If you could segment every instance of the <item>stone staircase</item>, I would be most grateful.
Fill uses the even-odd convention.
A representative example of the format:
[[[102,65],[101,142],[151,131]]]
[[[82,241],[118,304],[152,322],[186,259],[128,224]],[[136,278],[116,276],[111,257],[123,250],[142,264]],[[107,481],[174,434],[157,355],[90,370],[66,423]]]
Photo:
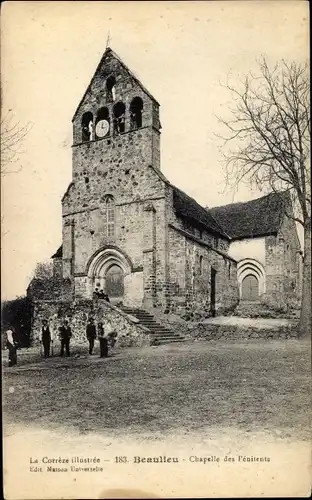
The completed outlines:
[[[163,326],[156,322],[153,315],[142,309],[137,308],[133,308],[125,306],[119,306],[125,313],[135,317],[139,320],[139,324],[143,326],[148,329],[151,334],[153,338],[152,345],[162,345],[172,343],[183,342],[185,339],[181,335],[174,332],[168,328]]]

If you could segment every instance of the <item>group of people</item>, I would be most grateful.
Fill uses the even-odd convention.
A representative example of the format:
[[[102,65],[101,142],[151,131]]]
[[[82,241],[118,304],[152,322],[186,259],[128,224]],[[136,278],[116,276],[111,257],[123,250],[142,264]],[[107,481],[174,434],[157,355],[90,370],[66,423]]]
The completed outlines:
[[[108,357],[108,344],[109,342],[112,348],[115,344],[117,336],[109,322],[106,321],[104,326],[103,322],[98,322],[97,329],[94,320],[91,316],[88,320],[86,328],[86,337],[89,343],[89,354],[92,355],[96,338],[98,338],[100,346],[100,357]],[[68,320],[65,320],[59,330],[59,335],[61,343],[60,356],[63,357],[65,352],[68,358],[70,355],[70,340],[72,336],[72,331]],[[43,320],[41,341],[43,346],[45,358],[50,356],[50,349],[52,345],[52,354],[53,350],[54,335],[50,328],[46,319]]]
[[[95,288],[94,292],[93,293],[93,298],[97,298],[107,300],[105,301],[110,302],[109,296],[101,289]]]
[[[112,348],[116,341],[117,334],[114,331],[111,326],[107,321],[104,328],[103,322],[99,322],[96,330],[96,326],[93,318],[89,318],[86,329],[86,333],[87,339],[89,343],[89,354],[91,355],[93,354],[94,344],[97,337],[100,345],[100,357],[108,357],[108,343],[109,341]]]
[[[113,329],[111,325],[108,321],[102,322],[98,322],[97,327],[92,316],[88,320],[86,327],[86,338],[89,344],[89,354],[92,355],[94,350],[95,340],[98,339],[100,348],[100,357],[108,357],[109,344],[112,349],[116,342],[117,334]],[[41,333],[41,344],[43,347],[43,354],[46,358],[50,356],[51,350],[53,355],[54,340],[55,340],[53,331],[50,327],[47,319],[43,319]],[[60,355],[62,358],[65,354],[68,358],[70,355],[70,341],[72,337],[72,330],[68,320],[66,318],[59,329],[60,349]],[[11,327],[6,330],[6,346],[8,350],[9,366],[10,367],[17,365],[17,351],[18,345],[16,333],[13,327]]]

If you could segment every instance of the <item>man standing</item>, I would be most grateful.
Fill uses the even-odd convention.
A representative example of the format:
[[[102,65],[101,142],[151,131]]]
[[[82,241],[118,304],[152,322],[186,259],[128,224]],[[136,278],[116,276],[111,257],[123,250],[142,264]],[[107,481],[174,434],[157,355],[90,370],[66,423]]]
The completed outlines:
[[[89,354],[92,355],[93,350],[94,346],[94,342],[96,337],[96,328],[94,323],[93,318],[89,318],[86,329],[86,334],[89,344]]]
[[[15,333],[13,329],[14,328],[9,328],[6,332],[7,343],[7,347],[9,352],[9,367],[11,367],[17,365],[17,347],[15,337]]]
[[[100,357],[108,357],[108,342],[107,335],[104,331],[103,323],[99,321],[98,326],[98,337],[100,344]]]
[[[61,346],[61,350],[60,354],[61,358],[64,354],[64,347],[66,350],[66,356],[68,357],[70,356],[70,352],[69,348],[70,340],[72,335],[71,328],[68,323],[68,320],[64,320],[63,324],[60,329]]]
[[[53,340],[51,332],[49,327],[48,322],[45,318],[43,321],[42,332],[42,342],[44,350],[44,357],[49,357],[50,355],[50,346],[51,342],[53,345]]]

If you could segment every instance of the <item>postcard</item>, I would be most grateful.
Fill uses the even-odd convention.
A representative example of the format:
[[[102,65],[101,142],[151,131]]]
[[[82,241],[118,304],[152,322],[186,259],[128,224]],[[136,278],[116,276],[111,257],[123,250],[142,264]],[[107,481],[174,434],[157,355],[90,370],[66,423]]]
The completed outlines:
[[[7,1],[2,5],[1,82],[2,287],[3,475],[6,500],[129,498],[309,497],[311,485],[310,382],[311,284],[310,106],[308,4],[302,1],[125,2],[61,2]]]

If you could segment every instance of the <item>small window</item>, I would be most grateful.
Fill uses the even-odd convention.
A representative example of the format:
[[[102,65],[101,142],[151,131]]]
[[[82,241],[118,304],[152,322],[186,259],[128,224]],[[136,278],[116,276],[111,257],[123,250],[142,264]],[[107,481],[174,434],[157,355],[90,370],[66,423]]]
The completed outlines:
[[[130,108],[130,129],[133,130],[137,129],[141,127],[142,127],[142,118],[143,102],[141,98],[140,97],[136,97],[131,101]]]
[[[114,105],[113,111],[114,113],[114,134],[119,134],[125,132],[125,107],[124,103],[120,102],[119,102]]]
[[[199,259],[199,274],[202,275],[203,269],[203,256],[200,256]]]
[[[82,142],[86,142],[94,139],[93,135],[94,137],[93,128],[93,115],[91,112],[87,112],[83,114],[82,119],[81,125],[82,127]]]
[[[109,195],[105,197],[104,215],[103,213],[104,221],[104,235],[109,238],[113,238],[115,234],[115,206],[113,197]]]

